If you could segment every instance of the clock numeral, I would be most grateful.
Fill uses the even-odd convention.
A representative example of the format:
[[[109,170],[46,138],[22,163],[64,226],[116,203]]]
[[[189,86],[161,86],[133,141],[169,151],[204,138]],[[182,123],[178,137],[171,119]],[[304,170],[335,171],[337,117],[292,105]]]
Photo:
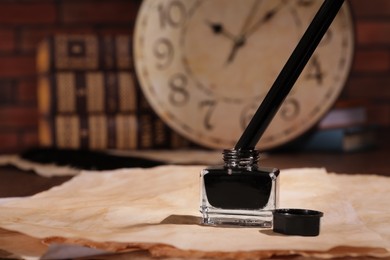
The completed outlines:
[[[161,38],[156,41],[154,45],[153,50],[154,55],[157,59],[158,60],[156,66],[159,69],[164,69],[168,67],[171,63],[173,61],[174,55],[174,49],[172,44],[168,39],[164,38]]]
[[[287,120],[291,120],[297,117],[300,111],[300,107],[298,101],[295,99],[291,98],[287,98],[284,102],[284,103],[281,107],[279,112],[282,119]]]
[[[203,122],[204,127],[208,130],[212,130],[214,127],[211,123],[211,119],[212,115],[215,110],[217,104],[216,101],[212,100],[205,100],[199,103],[199,105],[200,109],[205,108],[206,110],[205,116]]]
[[[181,2],[177,1],[170,1],[172,2],[167,2],[167,4],[160,4],[158,5],[158,9],[160,21],[160,25],[161,29],[164,29],[169,26],[170,27],[176,28],[180,27],[184,23],[186,16],[186,12],[185,7]]]
[[[173,106],[182,106],[186,104],[189,100],[190,96],[188,91],[187,89],[188,81],[187,77],[183,74],[179,73],[172,76],[169,81],[169,87],[171,90],[169,97],[169,100]]]
[[[318,85],[322,85],[324,75],[321,69],[321,66],[316,55],[313,55],[309,62],[308,67],[308,72],[306,76],[309,79],[313,79],[317,81]]]

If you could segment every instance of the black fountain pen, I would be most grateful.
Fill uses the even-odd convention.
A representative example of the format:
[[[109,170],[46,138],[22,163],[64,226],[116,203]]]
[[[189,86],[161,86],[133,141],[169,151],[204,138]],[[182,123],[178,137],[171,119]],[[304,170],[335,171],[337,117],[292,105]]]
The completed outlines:
[[[261,104],[233,149],[224,150],[224,165],[206,168],[201,173],[201,201],[200,210],[202,214],[202,223],[206,225],[224,225],[272,227],[274,219],[273,215],[278,206],[278,182],[279,170],[275,168],[258,167],[259,151],[255,149],[258,142],[287,96],[327,30],[343,4],[344,0],[325,0],[280,73]],[[299,210],[295,209],[294,214],[304,214],[307,220],[312,220],[309,216],[321,217],[323,213],[309,210]],[[315,226],[308,231],[307,229],[297,234],[308,235],[318,235],[318,230]],[[282,211],[288,215],[293,212]]]

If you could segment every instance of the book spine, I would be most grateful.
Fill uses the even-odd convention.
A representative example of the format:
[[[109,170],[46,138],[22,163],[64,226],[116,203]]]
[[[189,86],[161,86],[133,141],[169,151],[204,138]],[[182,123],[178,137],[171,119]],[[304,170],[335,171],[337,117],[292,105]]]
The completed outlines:
[[[363,125],[367,122],[367,118],[366,109],[363,107],[352,107],[350,108],[336,108],[329,111],[321,120],[317,126],[321,129],[325,129],[345,127],[350,127],[359,125]]]
[[[191,144],[166,126],[157,116],[147,102],[137,82],[132,61],[132,39],[129,35],[102,36],[87,34],[89,35],[55,35],[48,38],[39,45],[37,54],[39,121],[39,137],[41,145],[62,148],[81,148],[97,150],[102,149],[144,149],[177,148],[187,147]]]
[[[40,75],[38,82],[38,89],[39,107],[40,113],[45,115],[52,114],[54,115],[64,113],[75,113],[83,115],[93,113],[105,113],[109,114],[122,113],[129,113],[138,111],[138,98],[141,94],[139,89],[136,85],[134,73],[128,72],[99,72],[95,71],[91,72],[83,71],[85,72],[60,72],[47,75]],[[143,104],[142,109],[150,109]]]
[[[149,114],[142,114],[137,117],[135,114],[125,114],[105,115],[99,114],[93,115],[81,116],[74,114],[66,114],[53,117],[42,117],[39,126],[41,143],[47,146],[63,148],[101,150],[108,149],[125,149],[129,150],[181,148],[192,146],[189,142],[172,131],[155,115]]]
[[[374,146],[376,142],[376,131],[375,127],[371,126],[359,126],[357,127],[340,128],[326,129],[320,129],[316,131],[307,137],[305,141],[301,142],[300,145],[301,150],[308,151],[338,152],[351,152],[363,150]]]
[[[124,35],[108,36],[86,35],[54,35],[49,37],[38,46],[37,59],[37,69],[39,74],[45,74],[54,71],[74,71],[97,70],[126,70],[133,69],[132,56],[132,41],[130,36]]]
[[[318,123],[317,125],[319,129],[347,128],[352,127],[359,126],[363,126],[367,124],[367,101],[359,99],[346,100],[338,99],[335,104],[333,108],[328,111]]]

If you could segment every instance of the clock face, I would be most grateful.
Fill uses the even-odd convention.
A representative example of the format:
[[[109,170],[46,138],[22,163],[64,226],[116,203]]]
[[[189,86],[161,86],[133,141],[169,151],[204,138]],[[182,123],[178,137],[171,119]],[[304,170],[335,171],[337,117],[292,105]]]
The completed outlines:
[[[137,74],[143,91],[148,101],[161,118],[175,130],[194,142],[208,147],[224,149],[234,147],[236,143],[322,3],[316,0],[205,0],[144,0],[137,18],[134,39],[134,55]],[[352,21],[348,5],[344,5],[283,104],[260,141],[257,147],[262,150],[276,147],[297,137],[313,126],[333,104],[343,87],[350,70],[353,53],[354,39]]]

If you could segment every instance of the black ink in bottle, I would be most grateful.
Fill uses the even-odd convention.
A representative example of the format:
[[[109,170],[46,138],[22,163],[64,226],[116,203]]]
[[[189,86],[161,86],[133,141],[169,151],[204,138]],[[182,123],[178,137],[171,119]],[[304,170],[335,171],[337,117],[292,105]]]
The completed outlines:
[[[259,151],[255,150],[233,150],[223,150],[224,165],[209,167],[201,171],[201,203],[200,210],[202,214],[202,223],[208,225],[228,225],[249,226],[272,227],[272,211],[277,207],[278,199],[278,180],[279,170],[275,168],[258,167]]]

